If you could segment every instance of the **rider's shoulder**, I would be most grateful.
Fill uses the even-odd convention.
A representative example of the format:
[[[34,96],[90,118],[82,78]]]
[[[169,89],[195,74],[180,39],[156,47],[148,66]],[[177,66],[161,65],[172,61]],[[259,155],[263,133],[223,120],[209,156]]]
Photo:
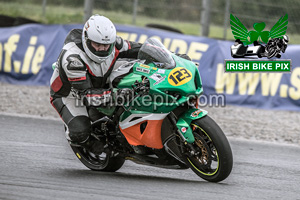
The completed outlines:
[[[84,62],[82,57],[80,57],[86,54],[83,54],[81,49],[74,43],[69,43],[65,45],[64,45],[63,49],[65,52],[60,58],[64,66],[66,65],[68,70],[85,70],[85,62]]]
[[[68,34],[66,37],[65,41],[64,42],[65,45],[71,42],[74,42],[76,44],[82,43],[81,37],[82,35],[82,30],[80,29],[72,29]]]
[[[81,37],[82,30],[80,29],[72,29],[68,34],[64,42],[64,45],[62,49],[68,53],[66,54],[79,54],[84,51],[83,50],[83,49]]]
[[[86,69],[85,63],[84,62],[80,56],[81,55],[76,54],[72,54],[67,57],[66,58],[67,63],[68,61],[67,68],[68,70],[85,71]]]

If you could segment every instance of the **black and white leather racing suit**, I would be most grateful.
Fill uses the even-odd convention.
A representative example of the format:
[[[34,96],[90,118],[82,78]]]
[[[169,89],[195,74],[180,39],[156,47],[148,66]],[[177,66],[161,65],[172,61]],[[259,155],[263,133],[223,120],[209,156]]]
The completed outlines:
[[[51,87],[50,86],[51,103],[58,113],[64,122],[67,128],[66,134],[68,139],[73,142],[81,143],[86,141],[91,133],[91,120],[88,114],[86,106],[78,105],[77,97],[78,92],[95,89],[108,88],[107,80],[112,70],[117,68],[116,62],[118,58],[137,58],[138,52],[141,46],[141,44],[124,40],[118,36],[116,40],[115,51],[105,60],[99,64],[90,59],[85,53],[82,44],[81,36],[83,31],[79,29],[74,29],[67,36],[62,50],[58,59],[57,63],[50,81]]]

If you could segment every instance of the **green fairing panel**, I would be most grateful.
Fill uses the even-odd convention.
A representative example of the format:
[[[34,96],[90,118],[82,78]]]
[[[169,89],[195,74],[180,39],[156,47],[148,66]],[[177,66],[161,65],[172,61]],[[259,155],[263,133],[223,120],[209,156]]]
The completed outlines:
[[[143,77],[147,77],[149,79],[151,88],[150,94],[159,94],[166,95],[165,91],[172,92],[178,92],[181,96],[185,96],[190,94],[194,94],[199,95],[202,91],[202,84],[200,76],[198,70],[195,66],[193,62],[188,60],[184,59],[172,54],[174,59],[176,62],[176,68],[170,69],[164,69],[160,68],[153,63],[147,64],[135,63],[133,67],[133,73],[126,76],[119,82],[118,88],[131,88],[132,84],[137,80],[141,82]],[[195,88],[195,81],[197,85],[197,88]]]
[[[176,67],[172,69],[166,69],[152,63],[147,65],[142,63],[135,63],[133,67],[133,72],[122,79],[117,88],[132,88],[132,86],[136,80],[141,81],[146,77],[150,83],[150,89],[149,94],[135,99],[133,104],[125,105],[126,109],[130,108],[130,110],[123,113],[121,117],[121,121],[123,120],[133,113],[168,113],[174,110],[179,105],[188,101],[190,97],[188,95],[198,96],[203,92],[201,78],[198,70],[193,62],[179,57],[173,54],[171,55],[176,63]],[[189,109],[178,118],[177,126],[183,135],[189,143],[194,143],[194,138],[190,125],[192,121],[200,118],[206,115],[207,111],[196,109]],[[179,99],[176,99],[175,95],[179,95]],[[159,96],[159,99],[155,98]]]
[[[190,124],[192,121],[203,117],[207,115],[208,113],[207,111],[200,109],[194,108],[192,108],[188,110],[179,117],[182,118]]]
[[[198,96],[203,92],[201,79],[198,71],[193,62],[179,57],[173,54],[172,55],[176,63],[176,68],[170,69],[164,69],[157,66],[153,63],[147,64],[139,63],[135,63],[133,67],[133,72],[123,78],[118,85],[118,88],[132,88],[132,86],[136,80],[142,81],[144,77],[147,77],[150,83],[150,88],[149,95],[137,98],[131,105],[131,109],[141,110],[141,111],[157,113],[167,113],[173,110],[180,104],[188,101],[188,95],[194,95]],[[181,96],[181,98],[176,100],[175,95]]]
[[[130,73],[121,80],[118,85],[118,88],[131,88],[131,87],[134,83],[136,80],[140,82],[142,81],[142,76],[137,74],[131,73]]]

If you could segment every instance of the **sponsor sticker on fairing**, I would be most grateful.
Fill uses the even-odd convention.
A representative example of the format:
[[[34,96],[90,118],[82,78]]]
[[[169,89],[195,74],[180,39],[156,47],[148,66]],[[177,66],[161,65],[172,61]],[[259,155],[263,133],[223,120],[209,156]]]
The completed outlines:
[[[150,72],[150,70],[148,69],[137,67],[136,70],[137,71],[149,74]]]
[[[151,74],[150,78],[156,81],[153,85],[156,85],[160,83],[165,80],[166,76],[162,77],[160,74],[156,73],[152,75]]]
[[[191,115],[191,117],[196,117],[203,111],[199,109],[199,110],[194,111]]]
[[[158,69],[158,73],[165,74],[165,70],[163,69]]]

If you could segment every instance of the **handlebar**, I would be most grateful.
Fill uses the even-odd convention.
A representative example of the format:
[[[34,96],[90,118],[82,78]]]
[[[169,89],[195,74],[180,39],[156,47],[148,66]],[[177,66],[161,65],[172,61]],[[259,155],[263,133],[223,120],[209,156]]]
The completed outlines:
[[[150,89],[149,84],[149,80],[147,79],[145,80],[141,81],[143,82],[138,82],[136,79],[135,83],[132,86],[134,92],[138,94],[143,95],[148,93]]]

